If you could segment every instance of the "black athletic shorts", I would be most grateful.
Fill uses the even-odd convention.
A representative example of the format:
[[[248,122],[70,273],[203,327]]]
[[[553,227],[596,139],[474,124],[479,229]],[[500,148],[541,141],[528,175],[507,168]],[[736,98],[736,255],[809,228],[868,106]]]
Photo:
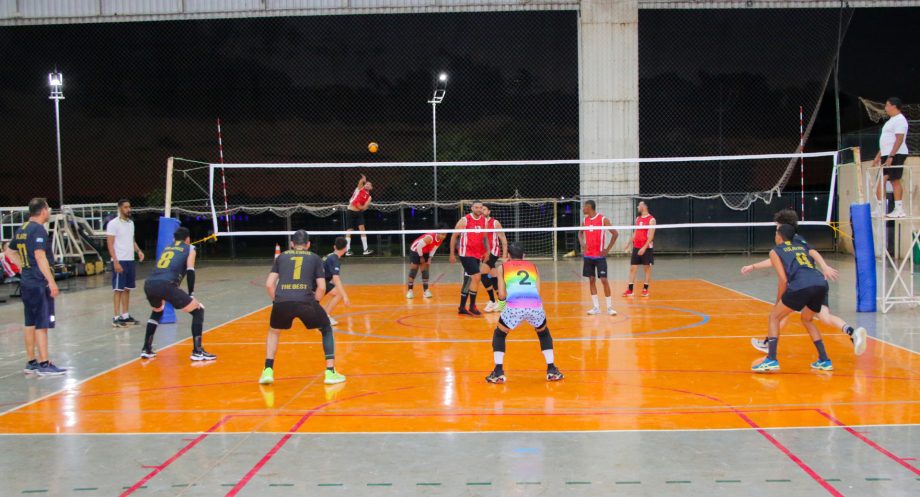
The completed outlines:
[[[632,252],[631,261],[631,265],[654,265],[654,255],[653,248],[650,247],[646,249],[645,253],[641,256],[638,253],[639,249],[634,247]]]
[[[361,226],[366,226],[365,221],[364,211],[353,211],[349,209],[346,209],[346,229],[357,229]]]
[[[488,258],[485,264],[489,266],[490,270],[495,269],[497,265],[497,261],[499,260],[499,256],[490,253]]]
[[[470,276],[474,276],[481,273],[481,262],[479,258],[474,257],[470,257],[460,256],[459,258],[465,274]]]
[[[427,263],[430,259],[430,254],[426,253],[420,258],[418,253],[414,251],[411,251],[409,256],[410,258],[410,263],[418,265],[423,262]]]
[[[168,281],[156,281],[146,280],[144,287],[144,291],[150,305],[154,308],[159,308],[164,301],[170,303],[177,311],[185,308],[192,302],[193,298],[176,284]]]
[[[902,179],[904,168],[900,167],[887,167],[883,169],[883,174],[889,178],[889,180],[897,180]],[[897,154],[893,157],[892,166],[904,166],[907,156],[906,154]],[[889,156],[881,156],[881,162],[883,165]]]
[[[590,277],[607,278],[607,273],[608,269],[606,257],[600,257],[596,258],[590,257],[583,257],[583,271],[582,273],[583,277]]]
[[[315,301],[311,302],[281,302],[273,303],[270,318],[270,328],[278,330],[287,330],[291,329],[294,319],[299,319],[307,329],[319,329],[327,326],[331,326],[328,316],[318,302]]]
[[[795,311],[800,311],[807,307],[816,313],[820,312],[821,308],[825,303],[826,296],[829,288],[826,284],[821,286],[813,286],[791,292],[786,290],[781,299],[782,303],[787,307]]]

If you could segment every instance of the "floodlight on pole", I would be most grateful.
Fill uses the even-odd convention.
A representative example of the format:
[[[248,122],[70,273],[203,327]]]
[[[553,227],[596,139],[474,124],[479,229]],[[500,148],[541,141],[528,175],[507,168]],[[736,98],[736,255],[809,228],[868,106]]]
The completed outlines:
[[[438,215],[437,202],[438,198],[437,163],[437,139],[436,116],[436,108],[443,100],[446,94],[446,85],[448,77],[445,72],[441,72],[438,76],[432,98],[428,102],[432,107],[433,157],[434,166],[433,167],[433,177],[434,183],[433,187],[434,211],[434,220],[437,225],[438,219]]]
[[[64,208],[61,149],[60,117],[59,108],[59,102],[65,98],[62,91],[63,81],[63,75],[55,69],[55,71],[49,74],[49,84],[51,88],[49,99],[54,99],[56,132],[59,192],[59,202],[62,213]]]

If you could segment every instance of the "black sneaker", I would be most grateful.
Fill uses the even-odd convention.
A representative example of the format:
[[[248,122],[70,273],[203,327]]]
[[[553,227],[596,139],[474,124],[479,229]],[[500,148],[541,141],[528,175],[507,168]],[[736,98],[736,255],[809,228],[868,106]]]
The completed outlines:
[[[547,381],[558,381],[564,378],[563,374],[555,365],[547,367]]]
[[[136,319],[129,315],[127,318],[122,318],[122,321],[127,325],[137,325],[140,323]]]
[[[198,350],[192,352],[190,359],[193,361],[211,361],[216,359],[217,357],[216,355],[209,353],[202,348]]]
[[[38,372],[39,366],[38,361],[33,359],[27,363],[23,371],[24,373],[29,374],[34,374]]]
[[[486,381],[490,383],[497,384],[501,384],[505,382],[506,378],[503,371],[493,370],[490,375],[486,377]]]
[[[124,328],[129,326],[129,324],[119,317],[117,318],[113,317],[112,320],[112,327],[115,328]]]

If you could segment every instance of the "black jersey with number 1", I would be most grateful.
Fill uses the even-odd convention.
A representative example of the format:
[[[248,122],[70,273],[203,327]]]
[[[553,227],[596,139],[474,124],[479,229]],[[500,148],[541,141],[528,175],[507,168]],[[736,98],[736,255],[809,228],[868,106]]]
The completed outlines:
[[[279,274],[279,280],[276,289],[274,302],[308,302],[315,301],[315,296],[313,288],[317,279],[325,279],[323,263],[319,256],[309,251],[292,249],[280,254],[274,261],[271,272]]]

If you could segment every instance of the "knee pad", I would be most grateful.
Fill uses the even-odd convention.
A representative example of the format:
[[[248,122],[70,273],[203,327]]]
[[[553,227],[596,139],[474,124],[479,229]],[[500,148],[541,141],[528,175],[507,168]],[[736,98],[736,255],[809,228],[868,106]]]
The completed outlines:
[[[462,287],[461,290],[461,294],[468,294],[469,292],[470,287],[472,279],[471,276],[464,274]]]
[[[430,274],[429,270],[426,269],[421,271],[422,277],[425,281],[429,280],[429,276]]]
[[[161,310],[159,311],[152,311],[150,316],[148,320],[148,323],[156,325],[158,325],[160,320],[162,319],[164,313],[165,312]]]
[[[491,280],[490,276],[487,274],[481,274],[480,277],[483,287],[486,289],[490,288],[492,283]]]
[[[541,350],[549,350],[553,348],[553,341],[550,333],[548,327],[542,331],[537,333],[540,342]]]
[[[204,317],[204,307],[200,307],[190,313],[192,317],[192,325],[203,325]]]
[[[411,268],[409,272],[409,278],[413,279],[413,281],[416,277],[418,273],[418,269],[416,268]]]
[[[506,340],[507,334],[500,329],[496,328],[493,333],[493,342],[492,340],[493,351],[498,352],[505,352],[506,348]]]

